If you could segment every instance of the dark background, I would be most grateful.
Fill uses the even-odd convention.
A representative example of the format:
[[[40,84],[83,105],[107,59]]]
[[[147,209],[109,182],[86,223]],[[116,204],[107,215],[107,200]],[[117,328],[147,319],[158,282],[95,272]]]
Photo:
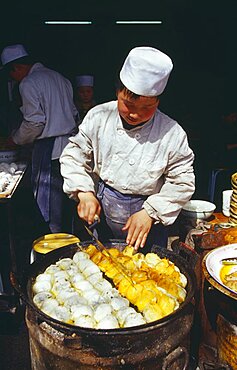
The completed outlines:
[[[23,43],[34,56],[49,66],[60,71],[73,80],[75,75],[81,73],[93,73],[96,79],[97,95],[100,100],[106,100],[113,97],[115,76],[129,50],[133,47],[141,45],[147,45],[159,48],[165,52],[173,59],[174,67],[168,90],[172,102],[171,111],[175,100],[182,101],[187,98],[193,100],[200,107],[202,99],[205,94],[219,94],[222,100],[227,90],[232,89],[236,73],[237,58],[236,53],[236,40],[237,0],[217,1],[207,0],[195,1],[189,0],[123,1],[103,0],[51,1],[46,2],[36,1],[2,2],[0,13],[0,50],[9,44],[16,43]],[[45,25],[44,20],[92,20],[95,25]],[[162,25],[115,25],[115,19],[130,20],[162,20]]]
[[[221,148],[223,132],[219,132],[220,116],[225,112],[236,110],[237,56],[237,0],[118,0],[82,0],[46,1],[2,0],[0,6],[0,54],[4,47],[10,44],[22,43],[37,60],[62,73],[73,82],[77,74],[92,73],[95,77],[95,87],[96,101],[100,103],[115,98],[115,80],[122,63],[130,49],[136,46],[153,46],[165,52],[173,59],[174,67],[167,88],[161,99],[160,109],[177,120],[186,130],[195,155],[196,192],[193,197],[197,199],[207,199],[208,181],[211,169],[215,167],[222,156]],[[18,261],[19,265],[23,265],[27,259],[33,240],[44,233],[37,235],[39,227],[32,216],[32,202],[26,203],[29,182],[26,177],[21,189],[19,188],[12,205],[17,222],[12,224],[18,231],[15,236],[17,243],[17,252],[21,257]],[[24,336],[4,338],[0,347],[1,366],[6,369],[30,369],[28,341]],[[2,127],[8,120],[7,78],[0,70],[0,137]],[[4,208],[0,206],[1,232],[1,242],[3,254],[2,263],[8,268],[4,237],[7,238],[7,216]],[[56,26],[44,25],[44,20],[92,20],[96,24],[85,26]],[[162,20],[162,25],[114,25],[116,20]],[[11,328],[5,317],[0,316],[0,323],[8,334]],[[230,173],[224,177],[222,186],[230,189]],[[221,202],[219,190],[219,199],[215,201],[220,211]]]
[[[95,95],[97,103],[115,99],[115,83],[118,72],[129,50],[136,46],[151,46],[161,49],[173,59],[174,67],[167,87],[161,98],[160,109],[178,121],[188,133],[190,143],[196,155],[195,167],[198,172],[198,180],[206,190],[207,172],[205,165],[206,161],[216,156],[222,136],[219,127],[220,118],[224,111],[236,110],[237,56],[236,48],[237,0],[170,0],[128,1],[102,0],[52,1],[38,1],[6,1],[1,4],[0,17],[0,51],[9,44],[23,43],[36,60],[62,73],[74,83],[76,74],[93,74],[95,78]],[[45,25],[44,20],[92,20],[94,25]],[[162,20],[162,25],[115,25],[115,20]],[[0,72],[0,105],[3,105],[6,98],[6,86],[2,72]]]

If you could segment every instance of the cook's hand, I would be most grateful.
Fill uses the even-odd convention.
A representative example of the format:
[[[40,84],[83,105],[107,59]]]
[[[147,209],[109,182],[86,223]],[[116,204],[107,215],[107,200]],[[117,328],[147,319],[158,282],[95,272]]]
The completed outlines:
[[[79,203],[77,207],[77,211],[80,218],[86,221],[88,224],[92,224],[95,220],[96,216],[98,217],[99,216],[101,211],[101,207],[99,202],[98,200],[92,192],[79,192],[78,195]]]
[[[122,229],[124,231],[128,231],[126,242],[127,244],[134,245],[136,251],[139,247],[143,248],[145,244],[148,234],[154,222],[154,221],[144,209],[140,211],[135,213],[131,216],[129,218],[126,224]]]

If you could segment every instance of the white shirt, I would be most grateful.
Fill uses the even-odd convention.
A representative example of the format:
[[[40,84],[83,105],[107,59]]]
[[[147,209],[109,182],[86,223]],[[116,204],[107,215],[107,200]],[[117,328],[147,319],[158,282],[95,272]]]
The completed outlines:
[[[157,109],[153,118],[142,126],[129,130],[124,129],[117,108],[117,100],[93,107],[87,114],[79,128],[79,132],[76,136],[69,139],[70,143],[65,148],[60,158],[62,175],[64,179],[64,191],[71,196],[78,190],[96,192],[95,175],[115,189],[125,194],[132,194],[147,195],[148,199],[144,203],[144,207],[150,216],[166,225],[172,224],[175,220],[184,204],[190,199],[195,189],[194,183],[195,179],[193,171],[193,166],[194,155],[189,146],[186,134],[178,123]]]
[[[52,154],[52,159],[57,159],[61,154],[63,149],[68,142],[68,138],[75,132],[75,117],[77,112],[73,102],[73,90],[70,81],[57,72],[45,67],[40,63],[35,63],[26,77],[20,82],[19,89],[22,100],[22,105],[21,109],[24,119],[20,127],[12,136],[15,143],[21,145],[31,143],[36,139],[41,139],[51,137],[56,137]]]

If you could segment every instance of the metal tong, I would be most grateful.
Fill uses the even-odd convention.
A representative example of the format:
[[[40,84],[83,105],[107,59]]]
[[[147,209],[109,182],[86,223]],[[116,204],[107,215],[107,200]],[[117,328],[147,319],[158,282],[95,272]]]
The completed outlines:
[[[95,216],[94,222],[90,225],[89,226],[84,223],[84,226],[89,235],[90,235],[95,242],[98,248],[106,257],[112,261],[114,265],[117,269],[130,283],[130,284],[134,286],[134,284],[132,280],[128,275],[128,273],[125,267],[115,258],[109,253],[107,249],[101,241],[97,239],[92,230],[93,230],[100,221],[99,216]]]

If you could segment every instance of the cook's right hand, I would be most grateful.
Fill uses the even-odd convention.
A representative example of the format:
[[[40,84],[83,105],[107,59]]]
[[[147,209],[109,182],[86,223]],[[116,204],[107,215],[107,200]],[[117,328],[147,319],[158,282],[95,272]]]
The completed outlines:
[[[95,220],[95,218],[99,216],[101,211],[101,207],[99,202],[98,200],[92,192],[78,192],[78,195],[79,203],[77,207],[77,211],[80,218],[86,221],[89,225],[93,223]]]

